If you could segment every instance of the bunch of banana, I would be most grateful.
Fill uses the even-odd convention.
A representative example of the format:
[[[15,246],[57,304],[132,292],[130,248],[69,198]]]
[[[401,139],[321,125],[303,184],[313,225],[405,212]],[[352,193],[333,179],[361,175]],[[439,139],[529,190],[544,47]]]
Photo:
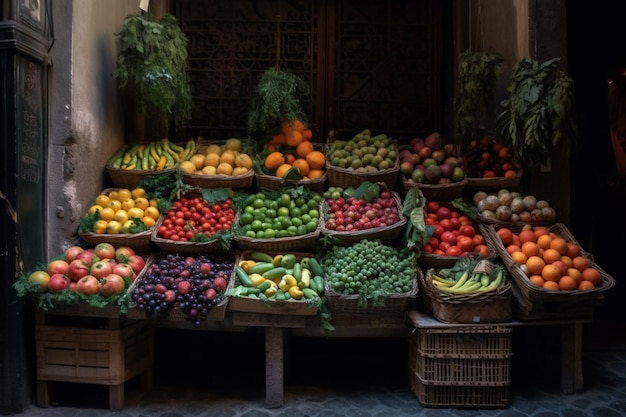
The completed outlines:
[[[471,262],[467,263],[458,264],[451,268],[443,268],[436,272],[432,267],[429,271],[433,287],[443,292],[454,294],[468,294],[492,291],[506,284],[506,273],[503,267],[486,260],[482,260],[476,263]]]
[[[196,143],[194,139],[190,137],[185,146],[179,146],[165,137],[161,140],[150,142],[146,144],[136,144],[121,148],[110,160],[108,165],[113,168],[117,168],[131,170],[160,170],[169,168],[173,168],[180,162],[188,159],[195,153]]]

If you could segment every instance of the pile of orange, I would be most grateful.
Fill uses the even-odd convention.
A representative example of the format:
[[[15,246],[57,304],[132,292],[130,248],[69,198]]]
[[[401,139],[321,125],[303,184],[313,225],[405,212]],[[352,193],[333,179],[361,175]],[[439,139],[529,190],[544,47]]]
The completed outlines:
[[[280,132],[273,136],[265,147],[270,151],[265,157],[263,163],[266,170],[278,177],[284,177],[287,172],[292,168],[296,168],[300,173],[304,180],[308,180],[320,178],[324,173],[324,169],[326,161],[324,153],[315,149],[312,139],[313,135],[311,129],[307,128],[300,120],[282,121]]]
[[[602,278],[600,271],[591,265],[590,259],[582,255],[580,247],[542,226],[532,226],[527,224],[517,234],[507,227],[497,228],[497,233],[507,252],[513,260],[526,274],[531,282],[540,287],[550,290],[590,290],[600,285]]]

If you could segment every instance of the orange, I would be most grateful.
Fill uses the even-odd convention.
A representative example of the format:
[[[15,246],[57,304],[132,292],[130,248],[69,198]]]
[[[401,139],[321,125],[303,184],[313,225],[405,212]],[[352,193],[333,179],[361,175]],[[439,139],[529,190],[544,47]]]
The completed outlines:
[[[573,258],[580,255],[580,248],[577,244],[569,242],[568,243],[568,249],[566,255],[570,257],[571,258]]]
[[[542,257],[546,264],[551,264],[556,261],[561,259],[561,254],[555,249],[550,248],[544,250],[543,255]]]
[[[521,249],[518,245],[510,244],[512,245],[508,245],[506,248],[507,253],[512,254],[512,253],[517,251],[521,251]]]
[[[542,268],[541,275],[546,281],[559,281],[560,277],[562,276],[561,271],[558,267],[552,264],[547,264]]]
[[[534,284],[539,287],[543,287],[543,285],[545,281],[541,275],[531,275],[529,278],[530,281]]]
[[[283,177],[291,167],[293,166],[287,163],[284,163],[277,168],[276,171],[275,175],[278,177]]]
[[[578,286],[577,282],[572,278],[566,275],[561,277],[558,281],[559,288],[562,290],[576,290]]]
[[[297,146],[296,151],[297,156],[302,157],[300,158],[305,158],[307,154],[313,151],[314,149],[313,143],[309,141],[303,141]]]
[[[537,238],[533,230],[526,229],[519,232],[518,236],[522,244],[525,242],[531,242],[535,243],[537,240]]]
[[[602,278],[601,274],[598,269],[597,269],[593,267],[590,267],[582,271],[582,279],[588,281],[589,281],[595,285],[593,286],[598,286],[601,282]]]
[[[568,243],[564,238],[560,237],[557,237],[552,239],[550,243],[550,247],[551,249],[555,249],[562,255],[563,255],[567,254],[568,248]]]
[[[572,257],[572,261],[573,267],[577,269],[582,272],[590,266],[590,261],[588,258],[579,255],[573,258]]]
[[[270,141],[269,141],[268,145],[276,145],[285,144],[286,142],[286,138],[285,134],[281,133],[274,135]],[[275,146],[274,148],[270,148],[271,150],[275,150]]]
[[[480,244],[476,246],[475,245],[474,252],[479,254],[480,256],[485,257],[489,256],[491,254],[491,250],[488,245],[484,244]]]
[[[305,127],[302,121],[301,121],[297,119],[292,122],[291,126],[294,131],[297,131],[301,133],[304,129],[305,131]]]
[[[513,241],[513,235],[512,231],[508,228],[506,227],[502,227],[497,230],[497,234],[500,238],[503,244],[506,246],[512,243]]]
[[[312,140],[313,136],[312,130],[310,129],[305,129],[300,133],[302,133],[303,139],[304,141],[308,141]]]
[[[324,168],[326,161],[324,153],[320,151],[315,150],[307,154],[305,158],[311,169],[320,169]]]
[[[108,222],[114,219],[116,210],[110,207],[106,207],[101,210],[100,211],[100,218]]]
[[[303,140],[302,134],[297,130],[294,130],[287,134],[286,140],[286,144],[293,147],[297,147]]]
[[[526,263],[528,259],[527,255],[521,251],[516,251],[510,254],[513,260],[517,265],[521,265]]]
[[[557,282],[553,281],[545,281],[542,287],[547,290],[556,290],[556,291],[560,290],[559,284]]]
[[[595,288],[595,286],[592,282],[585,280],[580,280],[582,281],[578,284],[578,288],[576,289],[583,291],[590,290]]]
[[[303,176],[307,176],[309,174],[310,168],[308,164],[305,159],[301,158],[298,158],[293,161],[292,165],[293,167],[298,169]]]
[[[535,234],[537,237],[538,238],[541,236],[549,234],[549,230],[547,227],[543,226],[536,226],[534,229]]]
[[[527,241],[523,243],[521,247],[521,251],[528,257],[530,256],[539,255],[540,247],[534,242],[531,241]]]
[[[143,222],[146,227],[151,228],[155,226],[156,222],[152,217],[147,216],[143,216],[141,219],[142,223]]]
[[[132,192],[130,189],[126,188],[120,188],[118,191],[117,200],[122,201],[126,200],[127,199],[131,199],[132,197]]]
[[[308,175],[309,178],[311,179],[315,179],[320,178],[324,175],[324,171],[321,169],[310,169]]]
[[[150,217],[154,219],[155,221],[159,219],[160,213],[157,207],[151,206],[144,210],[144,215]]]
[[[546,234],[544,235],[538,236],[537,241],[538,245],[543,249],[547,249],[550,248],[550,244],[553,238]]]
[[[96,197],[95,204],[102,207],[107,207],[109,204],[111,200],[109,196],[107,195],[101,194]]]
[[[530,256],[525,264],[528,271],[531,275],[534,274],[541,274],[544,266],[546,265],[544,261],[541,257],[537,256]]]
[[[285,163],[285,157],[282,152],[274,151],[267,155],[264,161],[264,165],[266,169],[271,170],[277,169],[280,165]]]
[[[289,153],[285,155],[286,163],[291,164],[291,166],[296,159],[296,156],[293,154]]]

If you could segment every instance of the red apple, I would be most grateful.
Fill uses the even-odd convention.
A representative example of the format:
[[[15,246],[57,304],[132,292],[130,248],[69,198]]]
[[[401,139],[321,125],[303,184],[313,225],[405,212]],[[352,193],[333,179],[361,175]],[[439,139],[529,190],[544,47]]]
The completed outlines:
[[[115,260],[118,262],[127,262],[129,257],[136,254],[135,250],[132,248],[128,246],[120,246],[115,249]]]
[[[77,282],[73,281],[70,281],[69,288],[70,291],[75,292],[76,290],[76,288]]]
[[[89,274],[90,268],[88,264],[84,260],[80,259],[76,259],[70,263],[67,275],[71,281],[77,282],[78,281]]]
[[[128,263],[131,267],[133,270],[135,274],[139,274],[144,267],[145,265],[145,260],[139,255],[133,255],[129,257]]]
[[[100,293],[100,281],[95,277],[91,275],[86,275],[76,282],[76,292],[86,295],[94,295]]]
[[[112,263],[105,259],[106,260],[99,260],[93,263],[90,269],[90,275],[92,275],[99,279],[101,279],[113,272],[113,267]]]
[[[132,282],[135,275],[134,270],[133,270],[131,265],[127,263],[117,263],[113,266],[112,271],[112,273],[119,275],[126,280],[130,282]]]
[[[53,261],[52,261],[48,264],[47,271],[50,276],[57,273],[66,275],[69,269],[69,263],[64,260],[58,259]]]
[[[123,293],[125,289],[125,283],[124,278],[117,274],[112,273],[104,277],[100,282],[100,293],[105,296],[119,295]]]
[[[116,251],[115,247],[111,244],[106,242],[102,242],[97,244],[94,248],[94,253],[98,258],[103,259],[115,259]]]
[[[70,284],[70,279],[66,276],[62,274],[57,273],[50,276],[50,279],[48,283],[48,291],[52,293],[59,293],[68,288]]]
[[[80,253],[76,255],[75,259],[79,259],[84,260],[87,264],[89,267],[93,263],[94,253],[94,252],[93,248],[89,248]]]
[[[67,248],[64,253],[65,259],[65,260],[68,264],[72,262],[76,257],[78,254],[84,251],[84,248],[75,245]]]

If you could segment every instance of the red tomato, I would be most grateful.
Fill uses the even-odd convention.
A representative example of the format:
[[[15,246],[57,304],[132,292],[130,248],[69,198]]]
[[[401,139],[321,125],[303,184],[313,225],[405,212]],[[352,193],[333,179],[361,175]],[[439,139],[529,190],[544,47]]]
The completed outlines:
[[[475,235],[475,228],[471,225],[464,225],[460,227],[459,231],[461,235],[467,236],[471,238]]]
[[[449,231],[445,231],[441,234],[440,239],[443,242],[447,242],[451,244],[455,244],[456,242],[456,236],[453,232]]]
[[[473,241],[472,238],[464,235],[460,235],[457,240],[457,245],[462,252],[472,252],[475,246]]]
[[[439,203],[435,201],[428,201],[426,204],[427,211],[430,213],[436,213],[439,208]]]
[[[454,229],[453,226],[452,222],[449,218],[445,218],[441,220],[440,219],[439,223],[443,228],[446,231],[450,231]]]
[[[433,236],[440,238],[440,237],[445,230],[444,229],[440,224],[436,224],[432,226],[434,226],[434,229]]]
[[[453,247],[452,243],[445,241],[441,241],[438,247],[438,249],[444,252],[445,253],[452,245]]]
[[[475,234],[472,238],[475,246],[483,245],[485,244],[485,240],[483,235],[479,234]]]
[[[440,206],[437,211],[437,217],[439,220],[446,219],[450,219],[451,217],[451,210],[448,208],[444,206]]]
[[[447,256],[453,256],[457,257],[461,255],[462,254],[462,250],[457,246],[452,245],[446,249],[445,254]]]

